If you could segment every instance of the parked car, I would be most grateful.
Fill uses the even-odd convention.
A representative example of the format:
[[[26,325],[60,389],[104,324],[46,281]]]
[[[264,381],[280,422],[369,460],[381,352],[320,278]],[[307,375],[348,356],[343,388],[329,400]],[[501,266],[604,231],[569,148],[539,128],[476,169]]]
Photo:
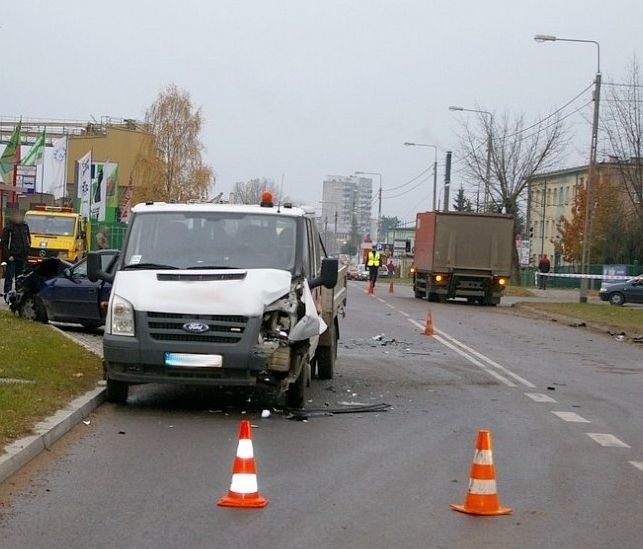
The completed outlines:
[[[16,291],[9,297],[10,309],[24,318],[41,322],[55,321],[80,324],[88,328],[95,328],[104,324],[106,312],[105,304],[108,300],[112,285],[105,282],[91,282],[87,277],[87,266],[86,259],[74,264],[55,258],[49,258],[30,269],[18,279]],[[119,252],[115,250],[100,250],[100,255],[103,267],[108,271],[113,270]]]
[[[643,275],[639,275],[638,277],[625,281],[609,285],[601,289],[599,295],[601,300],[607,301],[611,304],[620,306],[626,303],[643,303]]]
[[[369,274],[368,270],[364,264],[359,264],[353,269],[355,269],[352,280],[365,281],[369,280]]]

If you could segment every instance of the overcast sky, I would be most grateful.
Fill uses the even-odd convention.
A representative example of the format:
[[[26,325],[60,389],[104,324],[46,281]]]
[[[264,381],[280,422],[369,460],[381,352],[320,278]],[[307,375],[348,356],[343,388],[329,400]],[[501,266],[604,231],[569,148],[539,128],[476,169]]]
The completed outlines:
[[[3,3],[0,34],[3,51],[0,73],[0,116],[89,119],[90,115],[140,118],[160,89],[171,81],[188,90],[204,113],[206,158],[217,174],[216,191],[230,191],[233,182],[263,176],[279,180],[284,172],[286,194],[319,207],[322,179],[328,174],[350,174],[357,170],[382,172],[384,189],[402,184],[433,162],[431,149],[403,147],[404,140],[438,144],[442,165],[444,151],[455,146],[458,117],[467,116],[447,111],[451,104],[525,113],[535,119],[563,104],[592,81],[597,59],[591,45],[533,42],[534,33],[599,40],[602,46],[602,68],[607,79],[619,80],[634,53],[641,55],[643,4],[640,0],[460,0],[178,0],[111,0],[107,2],[80,0],[22,0]],[[430,208],[430,181],[402,196],[384,191],[383,213],[411,219],[416,211]],[[577,164],[588,150],[589,132],[582,117],[569,118],[579,134],[569,152],[568,165]],[[452,183],[457,188],[460,182],[457,172]]]

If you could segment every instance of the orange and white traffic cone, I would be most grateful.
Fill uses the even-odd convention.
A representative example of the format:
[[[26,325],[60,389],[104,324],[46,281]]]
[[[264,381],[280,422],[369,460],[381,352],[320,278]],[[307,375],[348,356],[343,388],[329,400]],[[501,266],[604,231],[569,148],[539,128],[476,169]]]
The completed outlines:
[[[374,295],[374,286],[375,286],[373,281],[369,281],[368,290],[368,295]]]
[[[242,420],[240,425],[238,446],[236,456],[233,462],[232,479],[230,489],[227,495],[219,499],[217,503],[220,506],[246,508],[261,508],[266,506],[269,502],[258,491],[256,467],[251,436],[251,428],[248,420]]]
[[[509,508],[501,506],[497,492],[495,470],[493,461],[491,434],[488,430],[480,430],[478,434],[475,452],[470,476],[469,487],[463,505],[450,504],[453,510],[468,514],[485,516],[506,515],[513,511]]]
[[[425,323],[425,329],[423,333],[424,335],[431,336],[435,335],[435,331],[431,311],[428,311]]]
[[[390,294],[394,294],[394,284],[392,278],[389,285],[389,288],[388,293]]]

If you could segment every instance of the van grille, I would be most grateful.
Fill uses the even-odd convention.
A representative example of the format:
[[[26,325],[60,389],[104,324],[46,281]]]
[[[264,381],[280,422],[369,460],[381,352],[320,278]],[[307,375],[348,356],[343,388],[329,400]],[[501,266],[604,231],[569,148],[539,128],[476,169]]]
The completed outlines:
[[[248,317],[235,315],[195,315],[148,312],[147,317],[148,330],[151,338],[158,341],[192,342],[205,343],[215,343],[234,344],[239,342],[242,338],[248,321]],[[191,333],[184,330],[183,325],[191,322],[200,322],[208,325],[209,330],[203,333]]]

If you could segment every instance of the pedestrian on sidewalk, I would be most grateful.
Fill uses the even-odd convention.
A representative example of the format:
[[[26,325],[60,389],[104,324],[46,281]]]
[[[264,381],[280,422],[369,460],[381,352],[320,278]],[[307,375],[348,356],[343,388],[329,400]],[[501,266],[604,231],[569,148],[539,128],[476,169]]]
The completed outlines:
[[[549,273],[551,266],[548,256],[545,254],[541,256],[538,265],[538,269],[540,274],[538,278],[539,278],[539,289],[546,290],[547,281],[548,277],[546,274],[544,275],[541,273]]]
[[[107,227],[103,226],[96,235],[96,246],[98,250],[109,249],[109,241],[108,239],[109,231]]]
[[[389,279],[393,277],[395,273],[395,266],[392,259],[389,259],[389,261],[387,265],[387,271]]]
[[[12,289],[14,280],[25,271],[27,264],[27,259],[31,245],[31,237],[28,225],[24,221],[24,217],[17,211],[12,214],[10,219],[2,232],[1,236],[3,257],[6,261],[4,287],[4,296],[6,301],[7,295]]]

